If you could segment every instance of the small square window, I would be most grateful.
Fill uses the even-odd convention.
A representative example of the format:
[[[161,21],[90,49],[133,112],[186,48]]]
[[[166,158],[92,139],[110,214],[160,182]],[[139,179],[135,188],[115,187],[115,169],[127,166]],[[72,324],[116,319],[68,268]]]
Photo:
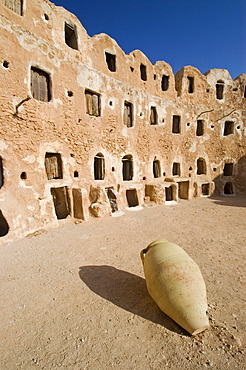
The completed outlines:
[[[223,135],[226,136],[227,136],[234,133],[234,122],[230,121],[226,121],[224,125],[224,131]]]
[[[108,68],[111,72],[116,72],[116,55],[111,54],[107,52],[105,52],[106,61]]]
[[[100,116],[100,95],[94,92],[87,90],[85,90],[86,104],[86,113],[93,116]]]

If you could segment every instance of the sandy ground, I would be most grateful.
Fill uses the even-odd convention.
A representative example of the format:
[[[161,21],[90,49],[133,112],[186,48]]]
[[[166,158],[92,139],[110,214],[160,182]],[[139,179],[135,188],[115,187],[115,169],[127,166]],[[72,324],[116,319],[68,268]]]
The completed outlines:
[[[0,349],[0,369],[81,369],[204,369],[245,369],[245,261],[246,199],[237,197],[223,197],[211,199],[202,198],[190,201],[182,201],[174,206],[158,206],[145,208],[141,211],[128,211],[121,217],[96,220],[77,224],[67,223],[56,229],[40,232],[6,246],[1,246],[0,278],[1,314]],[[193,338],[160,311],[147,293],[139,252],[152,241],[159,238],[165,238],[182,246],[200,266],[207,286],[209,308],[210,328]]]

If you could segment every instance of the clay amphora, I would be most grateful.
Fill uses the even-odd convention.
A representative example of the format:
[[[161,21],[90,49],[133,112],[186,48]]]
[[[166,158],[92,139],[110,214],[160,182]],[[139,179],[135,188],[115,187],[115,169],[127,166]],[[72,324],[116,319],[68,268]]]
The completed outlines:
[[[195,335],[205,330],[209,325],[208,318],[206,314],[207,309],[206,288],[201,272],[198,266],[189,256],[184,250],[177,245],[166,240],[158,240],[153,242],[145,249],[141,251],[141,255],[148,292],[162,311],[170,317],[182,327],[191,334]]]

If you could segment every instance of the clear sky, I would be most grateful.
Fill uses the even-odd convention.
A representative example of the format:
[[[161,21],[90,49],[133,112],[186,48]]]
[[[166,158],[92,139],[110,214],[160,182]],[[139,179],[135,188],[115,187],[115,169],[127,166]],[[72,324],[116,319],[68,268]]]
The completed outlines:
[[[228,69],[233,79],[239,75],[246,72],[246,0],[113,0],[52,0],[57,5],[61,5],[78,17],[90,36],[100,33],[106,33],[116,40],[126,54],[136,49],[143,51],[153,64],[158,60],[163,60],[169,63],[175,73],[185,65],[191,65],[197,68],[203,73],[210,69],[215,68]]]

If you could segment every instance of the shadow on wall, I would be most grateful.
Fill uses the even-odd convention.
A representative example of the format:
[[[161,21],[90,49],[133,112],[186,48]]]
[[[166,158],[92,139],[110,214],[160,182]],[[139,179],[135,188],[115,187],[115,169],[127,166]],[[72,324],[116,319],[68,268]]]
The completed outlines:
[[[80,267],[79,275],[81,279],[89,288],[92,291],[103,298],[111,302],[117,306],[127,311],[139,316],[152,322],[163,326],[171,331],[185,335],[189,335],[170,318],[161,311],[152,299],[147,291],[145,279],[125,271],[117,269],[111,266],[105,265],[98,266],[92,265],[94,266],[86,266]]]
[[[215,184],[215,190],[213,194],[211,194],[210,198],[214,199],[217,204],[231,206],[242,207],[246,207],[246,155],[242,157],[237,163],[233,163],[225,162],[223,170],[223,174],[216,177],[213,180]]]

